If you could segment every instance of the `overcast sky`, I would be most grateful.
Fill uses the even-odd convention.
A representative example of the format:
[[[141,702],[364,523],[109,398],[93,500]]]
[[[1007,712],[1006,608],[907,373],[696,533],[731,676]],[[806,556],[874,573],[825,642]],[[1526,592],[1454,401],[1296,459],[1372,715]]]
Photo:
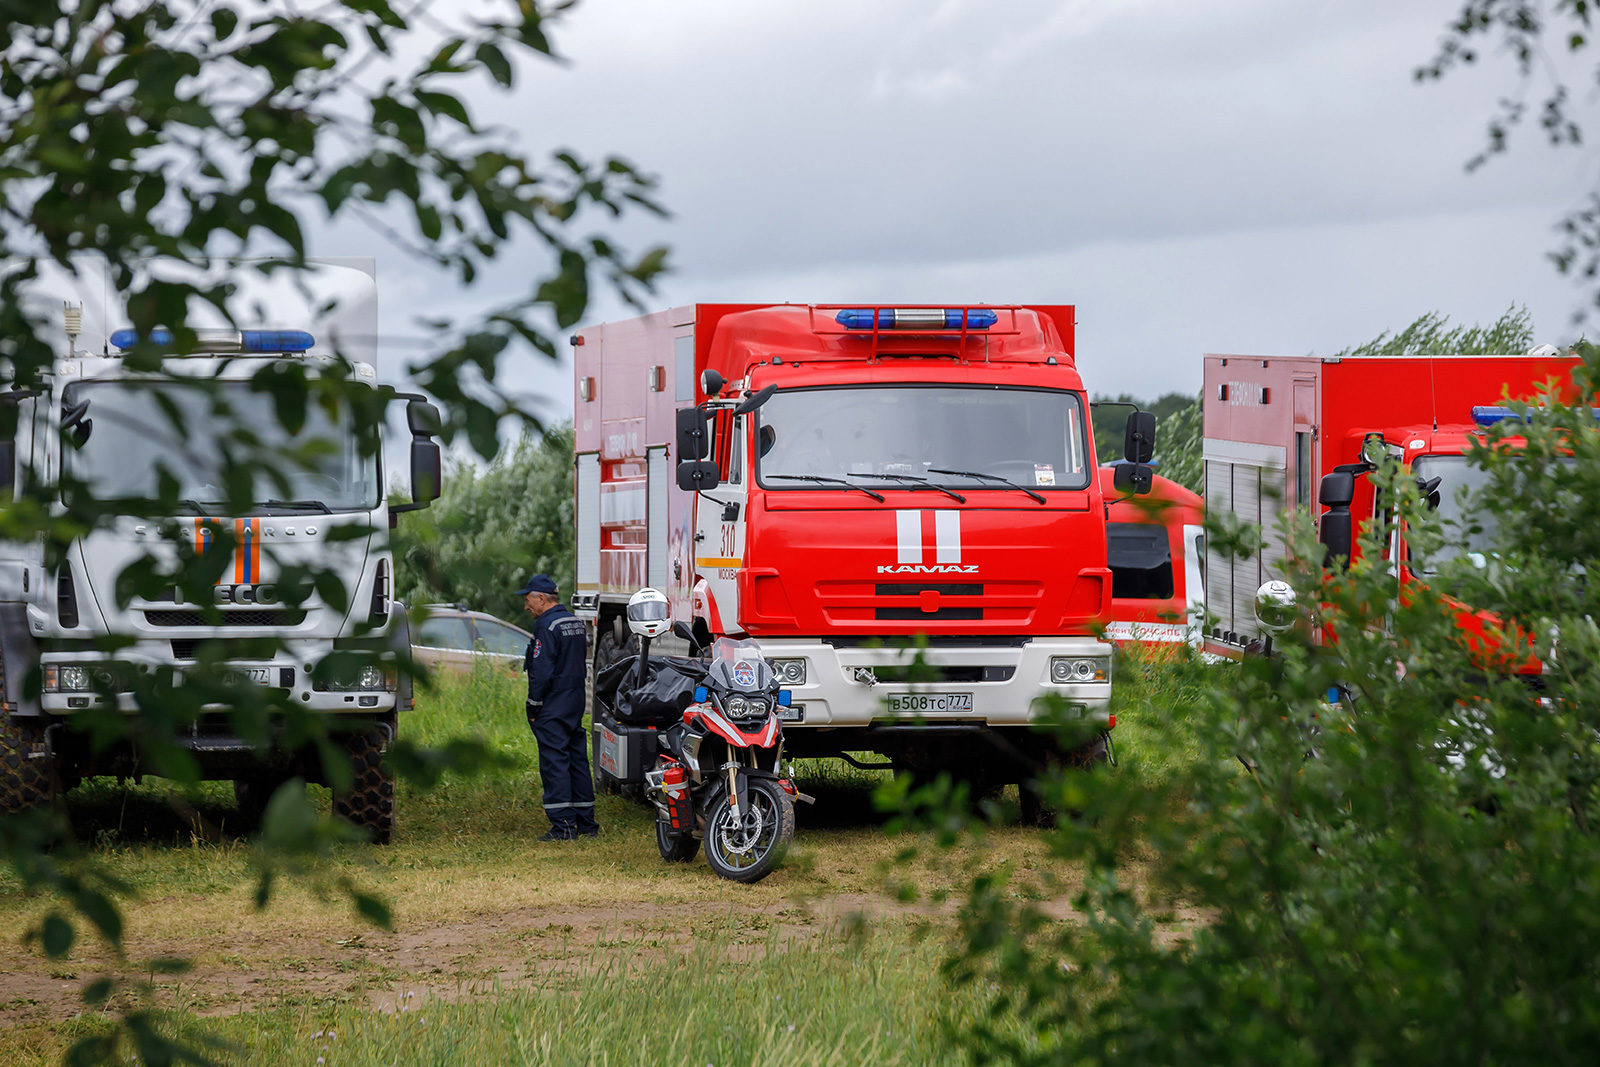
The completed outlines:
[[[569,144],[590,157],[617,152],[658,177],[670,221],[630,220],[613,230],[632,249],[670,243],[675,272],[661,282],[651,308],[701,301],[1076,303],[1079,365],[1091,390],[1146,395],[1199,388],[1203,352],[1290,354],[1337,350],[1436,309],[1459,322],[1489,322],[1513,302],[1529,307],[1541,340],[1568,340],[1581,295],[1547,263],[1556,221],[1584,193],[1587,153],[1548,150],[1530,128],[1509,156],[1466,174],[1497,100],[1517,88],[1506,61],[1418,85],[1411,72],[1432,55],[1459,0],[804,0],[586,0],[553,30],[567,65],[524,64],[514,96],[476,100],[476,116],[514,129],[531,155]],[[453,298],[389,255],[379,264],[386,334],[405,333],[405,317],[440,303],[456,310],[517,292],[536,263],[533,246],[509,258],[493,291]],[[515,371],[551,417],[571,414],[570,370],[519,358]],[[593,323],[632,313],[603,295],[586,318]],[[365,254],[369,248],[326,248],[326,254]]]

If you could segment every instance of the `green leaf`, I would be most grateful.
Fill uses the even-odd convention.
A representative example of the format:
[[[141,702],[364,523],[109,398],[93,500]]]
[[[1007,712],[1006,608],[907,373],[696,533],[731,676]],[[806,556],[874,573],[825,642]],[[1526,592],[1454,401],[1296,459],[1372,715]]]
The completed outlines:
[[[465,106],[456,96],[448,93],[418,89],[414,92],[418,102],[432,114],[451,118],[467,129],[472,129],[472,124]]]
[[[375,896],[357,891],[352,891],[351,897],[358,915],[366,921],[383,929],[392,929],[393,923],[391,910],[383,900]]]
[[[509,88],[513,83],[513,70],[503,51],[493,42],[485,42],[478,47],[475,54],[478,61],[490,74],[499,85]]]
[[[226,8],[221,8],[212,12],[210,19],[215,39],[220,43],[232,35],[238,23],[238,16],[236,12]]]
[[[39,932],[41,946],[48,957],[56,959],[62,958],[70,952],[75,940],[75,930],[69,922],[59,915],[51,914],[43,920]]]

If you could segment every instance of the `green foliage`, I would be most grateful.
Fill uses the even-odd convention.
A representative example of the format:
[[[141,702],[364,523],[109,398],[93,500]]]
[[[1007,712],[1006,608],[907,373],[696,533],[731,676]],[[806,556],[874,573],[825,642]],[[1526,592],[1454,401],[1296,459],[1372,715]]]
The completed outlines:
[[[1600,548],[1600,432],[1590,411],[1600,379],[1600,349],[1587,347],[1571,390],[1490,433],[1471,455],[1486,480],[1452,528],[1420,502],[1413,476],[1393,462],[1368,476],[1384,487],[1424,558],[1446,560],[1444,545],[1477,536],[1479,549],[1399,587],[1374,530],[1366,531],[1365,557],[1346,573],[1301,564],[1291,575],[1302,604],[1319,605],[1300,628],[1280,638],[1276,655],[1221,667],[1183,703],[1146,705],[1150,730],[1183,729],[1199,743],[1192,762],[1166,780],[1104,772],[1062,775],[1053,784],[1058,801],[1083,813],[1051,834],[1057,856],[1089,866],[1077,903],[1082,921],[1060,924],[1015,897],[1027,884],[1019,874],[975,880],[963,914],[964,944],[945,964],[954,981],[989,991],[996,1023],[1022,1016],[1036,1046],[987,1021],[956,1028],[977,1063],[1589,1063],[1600,1040],[1600,983],[1592,962],[1600,950],[1600,852],[1593,837],[1600,810],[1600,677],[1600,590],[1584,576]],[[1199,917],[1192,937],[1162,938],[1157,917],[1181,906]],[[1289,532],[1292,560],[1320,560],[1306,518]],[[1450,593],[1476,609],[1491,609],[1486,640],[1473,639]],[[1157,883],[1136,893],[1126,875],[1129,857],[1150,856]],[[1530,652],[1539,653],[1545,672],[1519,676]]]
[[[1203,484],[1203,469],[1201,457],[1201,405],[1198,397],[1173,392],[1162,395],[1153,401],[1141,401],[1126,393],[1113,397],[1099,396],[1092,402],[1098,405],[1094,413],[1094,434],[1097,458],[1103,464],[1123,458],[1125,418],[1131,408],[1122,405],[1132,403],[1155,414],[1157,422],[1155,457],[1159,474],[1175,481],[1196,492],[1200,492]]]
[[[303,287],[311,234],[368,229],[401,257],[469,286],[511,246],[545,252],[520,294],[472,322],[419,319],[411,378],[444,406],[444,436],[464,438],[484,457],[494,454],[506,418],[537,426],[496,380],[499,359],[516,345],[554,356],[555,343],[538,322],[565,328],[580,319],[594,283],[610,285],[631,301],[666,264],[661,248],[630,258],[602,229],[627,209],[653,210],[652,180],[618,157],[589,162],[568,148],[535,163],[505,131],[478,125],[462,95],[468,85],[513,86],[521,64],[551,58],[550,23],[569,5],[500,0],[463,9],[372,0],[334,0],[302,13],[292,6],[168,0],[123,4],[88,0],[70,5],[8,4],[0,8],[0,261],[0,438],[15,434],[20,405],[49,380],[59,329],[28,296],[45,263],[73,270],[77,257],[91,253],[109,274],[111,315],[122,309],[139,333],[170,327],[177,352],[203,352],[194,329],[201,308],[234,322],[245,313],[236,285],[241,270]],[[196,376],[184,383],[223,424],[191,447],[219,458],[215,501],[187,502],[168,460],[157,461],[154,496],[105,501],[71,470],[29,469],[15,495],[0,506],[0,542],[44,545],[45,573],[54,573],[79,539],[116,521],[144,518],[175,550],[136,558],[115,580],[116,604],[178,592],[215,624],[214,587],[237,546],[229,522],[220,523],[210,553],[197,555],[174,516],[248,513],[254,485],[286,486],[311,458],[243,410],[215,380]],[[223,664],[229,656],[272,653],[281,642],[262,637],[245,646],[204,650],[194,669],[116,670],[101,689],[107,705],[72,717],[97,748],[136,740],[145,769],[193,786],[200,769],[180,739],[204,713],[224,709],[236,734],[260,746],[270,736],[319,751],[328,781],[349,780],[349,766],[321,720],[281,692],[244,683]],[[120,952],[119,884],[99,874],[61,834],[59,812],[0,813],[0,854],[27,893],[48,894],[63,905],[29,934],[48,952],[65,951],[87,926]],[[241,380],[251,402],[265,399],[282,430],[294,431],[314,408],[348,415],[365,456],[375,451],[392,391],[364,382],[345,353],[329,361],[278,361]],[[341,836],[325,817],[283,792],[267,811],[262,898],[281,860],[291,869]],[[351,602],[347,578],[325,561],[282,565],[277,582],[290,610],[314,597],[336,610]],[[122,1023],[144,1061],[199,1053],[153,1043],[147,1017],[133,1012]],[[159,372],[164,352],[147,342],[124,354],[129,371]],[[113,680],[131,690],[137,715],[112,710]],[[382,922],[385,905],[345,887],[363,915]],[[162,413],[179,442],[190,428],[170,401]],[[68,451],[88,440],[88,420],[61,433]],[[126,649],[131,637],[113,633],[94,638],[104,652]],[[440,762],[415,751],[407,766],[437,776]],[[215,256],[245,264],[219,279],[208,273]],[[483,762],[458,746],[438,758],[451,765]],[[112,1046],[89,1042],[77,1052],[91,1058]],[[20,681],[25,692],[40,691],[36,669]],[[344,652],[371,663],[377,648]]]
[[[573,478],[573,430],[570,422],[541,435],[527,433],[482,470],[465,463],[452,468],[439,501],[400,527],[393,540],[399,595],[413,606],[433,602],[458,602],[515,622],[523,617],[523,605],[514,592],[530,573],[546,573],[555,579],[564,597],[571,591],[574,571]]]
[[[1497,355],[1520,354],[1530,349],[1535,341],[1533,323],[1526,308],[1513,305],[1489,326],[1451,326],[1447,317],[1435,312],[1427,312],[1396,333],[1384,332],[1368,342],[1340,350],[1334,357],[1385,355]]]

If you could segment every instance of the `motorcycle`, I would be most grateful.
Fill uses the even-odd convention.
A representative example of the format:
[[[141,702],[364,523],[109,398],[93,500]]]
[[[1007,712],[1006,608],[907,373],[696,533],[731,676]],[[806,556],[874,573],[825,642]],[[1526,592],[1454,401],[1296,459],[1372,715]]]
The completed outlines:
[[[631,757],[641,774],[644,800],[656,809],[657,848],[665,861],[692,861],[704,841],[707,863],[719,877],[753,884],[773,871],[794,837],[796,800],[810,802],[782,769],[782,711],[790,697],[753,640],[722,638],[713,643],[709,662],[675,657],[649,657],[649,641],[669,629],[666,598],[649,589],[636,593],[628,608],[628,626],[640,639],[640,653],[609,666],[596,680],[597,699],[610,698],[606,714],[616,725],[596,727],[602,746],[609,733],[626,748],[645,730],[656,761],[646,768],[639,747]],[[681,623],[671,628],[695,647],[691,631]],[[659,726],[625,726],[623,720],[641,722],[655,715]],[[626,781],[628,759],[611,762]],[[676,709],[669,722],[661,722],[661,709]],[[604,767],[608,758],[603,750],[597,761]]]

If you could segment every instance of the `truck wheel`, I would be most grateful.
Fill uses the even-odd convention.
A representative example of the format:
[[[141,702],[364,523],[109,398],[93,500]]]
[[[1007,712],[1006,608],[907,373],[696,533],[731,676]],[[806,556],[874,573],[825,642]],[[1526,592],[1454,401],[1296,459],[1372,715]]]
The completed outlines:
[[[656,823],[656,838],[659,851],[663,859],[669,862],[687,862],[693,859],[698,852],[701,843],[691,834],[675,834],[670,831],[664,821],[658,819]]]
[[[32,719],[16,718],[0,711],[0,812],[11,814],[58,807],[60,794],[55,759],[46,746],[42,723]]]
[[[1110,734],[1102,730],[1089,742],[1075,750],[1050,758],[1051,766],[1079,769],[1087,769],[1099,764],[1109,764],[1113,762]],[[1046,827],[1055,826],[1057,812],[1036,790],[1034,782],[1030,780],[1018,784],[1021,810],[1021,820],[1024,825]],[[1076,818],[1080,813],[1068,812],[1069,816]]]
[[[260,829],[268,802],[281,782],[277,779],[260,776],[234,778],[233,785],[238,812],[239,832],[243,834],[253,833]]]
[[[335,791],[333,801],[334,813],[370,833],[372,842],[385,845],[391,841],[395,823],[395,782],[392,774],[382,759],[387,732],[375,727],[364,732],[348,735],[343,743],[349,758],[353,779],[349,792]]]

